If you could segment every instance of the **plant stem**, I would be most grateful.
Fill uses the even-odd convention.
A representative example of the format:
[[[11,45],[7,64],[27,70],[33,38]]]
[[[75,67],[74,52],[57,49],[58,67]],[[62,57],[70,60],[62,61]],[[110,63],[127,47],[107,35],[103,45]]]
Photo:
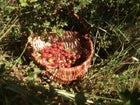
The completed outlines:
[[[13,67],[16,65],[17,65],[17,64],[25,52],[27,47],[29,43],[30,42],[27,42],[22,52],[18,58],[16,59],[14,64]]]
[[[13,21],[14,22],[7,30],[0,38],[0,41],[5,37],[14,26],[17,22],[18,21],[18,17],[17,15]],[[11,23],[12,23],[12,22],[11,21]],[[5,29],[5,28],[4,27],[4,29]],[[4,30],[3,29],[3,31],[4,31]]]
[[[76,95],[74,94],[72,94],[68,92],[63,90],[55,89],[56,92],[62,96],[63,96],[70,99],[74,101],[76,99],[74,99]],[[105,97],[99,96],[94,95],[94,98],[99,99],[104,99],[113,101],[124,102],[120,99],[109,98]],[[92,104],[94,103],[95,102],[89,99],[87,99],[86,103],[91,104]],[[92,97],[91,96],[91,98],[92,98]]]

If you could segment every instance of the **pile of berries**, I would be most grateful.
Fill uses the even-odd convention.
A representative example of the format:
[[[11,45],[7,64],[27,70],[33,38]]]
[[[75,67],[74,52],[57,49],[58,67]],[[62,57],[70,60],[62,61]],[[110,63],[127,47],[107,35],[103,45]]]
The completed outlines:
[[[58,43],[52,43],[52,44],[48,46],[48,45],[44,47],[44,48],[39,51],[39,53],[42,60],[43,58],[43,62],[44,61],[46,66],[49,68],[57,69],[58,67],[58,69],[61,68],[69,68],[74,64],[76,60],[80,58],[81,56],[80,54],[76,54],[70,51],[69,49],[65,48],[64,47],[64,43],[60,42]]]

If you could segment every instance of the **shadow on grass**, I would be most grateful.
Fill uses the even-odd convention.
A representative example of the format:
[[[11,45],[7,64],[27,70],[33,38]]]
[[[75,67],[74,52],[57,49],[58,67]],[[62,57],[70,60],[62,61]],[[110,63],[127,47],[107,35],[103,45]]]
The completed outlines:
[[[57,104],[59,101],[53,86],[50,85],[48,88],[46,88],[42,85],[37,85],[30,83],[25,83],[21,80],[19,80],[15,77],[13,77],[6,73],[5,66],[5,64],[1,64],[3,65],[0,65],[0,105],[40,105],[53,104]]]
[[[85,93],[81,91],[75,95],[75,101],[77,105],[85,105],[86,104],[86,100],[87,100],[84,94]]]
[[[53,86],[55,85],[47,84],[46,84],[47,86],[40,84],[36,84],[32,82],[20,80],[15,76],[11,76],[9,73],[9,72],[5,66],[5,64],[1,64],[3,65],[0,65],[0,105],[77,105],[86,105],[86,102],[87,100],[85,96],[83,91],[78,92],[76,95],[74,95],[70,93],[70,96],[73,95],[72,98],[74,99],[69,98],[69,94],[68,96],[67,93],[63,92],[63,94],[58,93],[56,87]]]

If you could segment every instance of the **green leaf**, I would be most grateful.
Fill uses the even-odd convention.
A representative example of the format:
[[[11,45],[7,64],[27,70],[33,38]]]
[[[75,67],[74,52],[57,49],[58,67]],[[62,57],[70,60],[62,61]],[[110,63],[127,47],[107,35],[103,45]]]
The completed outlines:
[[[31,3],[39,1],[37,0],[30,0],[29,2]]]
[[[25,7],[28,6],[27,0],[19,0],[19,1],[21,5],[21,6]]]
[[[19,0],[20,3],[26,3],[28,1],[26,0]]]
[[[21,6],[25,7],[29,5],[27,3],[23,3],[22,2]]]

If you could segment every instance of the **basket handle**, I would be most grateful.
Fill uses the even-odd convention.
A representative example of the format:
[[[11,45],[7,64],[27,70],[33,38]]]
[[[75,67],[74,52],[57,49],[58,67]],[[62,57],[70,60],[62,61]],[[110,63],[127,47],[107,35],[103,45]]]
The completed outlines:
[[[81,17],[77,14],[75,13],[73,14],[76,19],[80,21],[81,25],[82,24],[85,31],[85,34],[89,33],[89,28],[86,21]]]

